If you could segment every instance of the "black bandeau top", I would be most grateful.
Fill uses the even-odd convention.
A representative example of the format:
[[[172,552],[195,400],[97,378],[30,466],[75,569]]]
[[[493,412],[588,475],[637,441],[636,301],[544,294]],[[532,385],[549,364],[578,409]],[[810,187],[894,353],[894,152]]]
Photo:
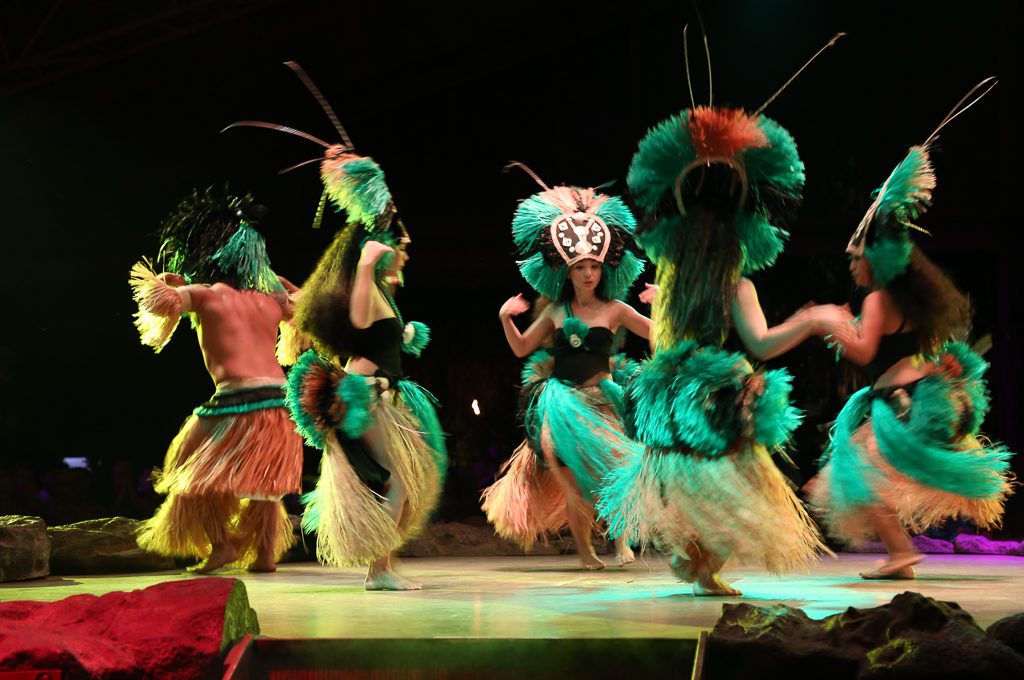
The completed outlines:
[[[920,334],[915,330],[905,332],[899,332],[889,335],[882,335],[874,358],[866,365],[865,369],[872,384],[876,382],[882,374],[901,360],[909,356],[913,356],[921,352],[920,343]]]
[[[383,373],[391,377],[398,377],[402,376],[401,357],[401,349],[404,329],[400,321],[395,316],[376,320],[368,328],[356,331],[352,343],[352,352],[354,356],[363,357],[377,364]]]
[[[553,340],[552,354],[555,360],[552,374],[554,378],[578,385],[584,384],[597,374],[609,372],[609,363],[614,337],[612,331],[606,327],[591,327],[578,347],[573,346],[571,336],[566,335],[564,328],[555,329]],[[566,318],[573,318],[570,306],[565,305]]]

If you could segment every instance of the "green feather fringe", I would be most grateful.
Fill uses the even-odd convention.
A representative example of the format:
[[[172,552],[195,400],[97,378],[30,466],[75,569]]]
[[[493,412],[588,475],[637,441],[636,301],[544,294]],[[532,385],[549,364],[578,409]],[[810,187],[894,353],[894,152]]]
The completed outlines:
[[[708,456],[722,455],[731,450],[742,433],[744,416],[736,403],[739,392],[754,373],[742,354],[729,352],[713,347],[701,347],[692,341],[686,341],[674,347],[660,351],[643,365],[626,386],[628,403],[627,433],[650,447],[672,449],[689,448]],[[791,378],[784,370],[765,373],[765,391],[750,407],[754,425],[753,437],[758,442],[770,447],[780,446],[787,441],[801,419],[801,412],[789,404]]]
[[[889,177],[885,186],[885,192],[879,204],[877,214],[884,219],[893,218],[900,221],[916,218],[926,211],[930,204],[931,188],[922,185],[935,183],[930,158],[925,148],[917,146],[912,148],[904,159],[898,164]],[[880,187],[873,193],[872,198],[876,197]]]
[[[630,358],[624,353],[614,355],[611,359],[612,379],[621,386],[625,387],[628,383],[641,368],[641,363]]]
[[[742,270],[743,274],[750,274],[772,266],[784,248],[785,240],[789,235],[787,231],[772,225],[764,215],[756,212],[747,212],[737,216],[736,226],[740,241],[743,258]]]
[[[613,409],[620,420],[623,418],[625,411],[625,396],[623,386],[613,380],[606,379],[599,382],[600,388],[611,404]]]
[[[540,380],[546,380],[551,377],[554,359],[552,354],[548,351],[544,349],[539,349],[530,355],[523,367],[521,375],[521,380],[524,387]]]
[[[678,237],[684,226],[683,218],[676,211],[666,214],[661,214],[651,229],[638,234],[637,242],[652,261],[660,268],[679,259],[679,245],[684,240]]]
[[[543,230],[548,228],[553,221],[562,214],[561,210],[542,198],[542,194],[538,193],[521,202],[514,215],[512,225],[513,240],[521,255],[527,255],[534,250],[539,237]]]
[[[768,185],[788,200],[795,200],[800,197],[806,178],[804,164],[800,158],[795,140],[789,132],[775,121],[765,116],[759,116],[758,123],[768,142],[768,146],[748,148],[744,153],[743,160],[751,186]]]
[[[832,503],[837,513],[844,513],[854,508],[875,504],[878,498],[872,489],[880,480],[880,474],[877,469],[867,463],[862,452],[853,442],[852,438],[854,433],[864,420],[871,406],[871,387],[866,387],[852,395],[838,416],[831,435],[831,445],[821,460],[821,466],[830,461],[832,465]]]
[[[709,348],[702,348],[679,367],[681,373],[673,385],[672,420],[680,439],[677,444],[683,444],[709,455],[720,455],[726,451],[739,434],[739,423],[735,411],[735,395],[731,393],[724,399],[717,394],[720,390],[740,387],[744,373],[737,366],[739,356]]]
[[[304,533],[310,534],[314,533],[318,530],[320,523],[320,489],[317,487],[312,490],[300,496],[300,503],[304,508],[301,521],[301,526]]]
[[[428,344],[431,338],[431,333],[429,328],[426,324],[416,321],[412,321],[407,325],[411,325],[413,329],[413,338],[407,343],[403,343],[402,350],[406,353],[416,357],[420,357],[422,352]]]
[[[587,402],[576,389],[558,380],[551,379],[545,384],[528,408],[527,420],[537,423],[538,434],[541,425],[547,425],[557,458],[571,470],[585,498],[595,499],[603,478],[611,471],[611,462],[615,457],[609,453],[610,439],[619,436],[609,418]]]
[[[960,386],[964,389],[972,407],[971,413],[965,425],[966,433],[977,434],[990,408],[990,396],[988,386],[984,376],[990,365],[967,345],[959,342],[948,342],[943,344],[936,356],[931,358],[932,362],[939,363],[944,355],[949,355],[962,366],[963,374],[958,380]]]
[[[605,200],[600,204],[594,213],[611,228],[625,232],[631,236],[635,234],[636,220],[632,212],[621,198],[616,196],[606,196]]]
[[[324,447],[323,435],[318,426],[320,422],[320,414],[310,413],[302,408],[302,397],[305,379],[310,370],[329,370],[330,364],[319,356],[314,350],[309,350],[301,354],[289,372],[285,392],[285,403],[296,426],[296,430],[304,439],[307,445],[313,448],[320,449]]]
[[[689,111],[686,110],[663,121],[650,130],[640,143],[631,163],[627,176],[627,183],[633,198],[638,207],[647,213],[653,213],[666,193],[671,193],[678,173],[687,165],[696,159],[696,152],[690,136],[689,123]]]
[[[606,264],[602,266],[602,279],[601,283],[603,296],[607,299],[614,300],[621,300],[625,298],[633,284],[644,270],[645,262],[637,257],[631,251],[625,250],[618,266],[614,268]]]
[[[338,172],[322,175],[326,191],[338,210],[346,212],[348,222],[362,222],[368,230],[373,230],[379,217],[388,207],[391,201],[391,194],[385,182],[384,173],[378,164],[370,158],[355,158],[343,164]]]
[[[930,487],[971,499],[997,498],[1002,492],[1003,478],[1009,467],[1008,459],[1014,454],[1001,446],[984,447],[980,445],[973,449],[961,450],[947,442],[936,441],[936,429],[943,433],[953,428],[947,421],[960,417],[949,402],[948,389],[928,393],[922,390],[925,382],[941,383],[943,378],[929,377],[920,382],[914,392],[912,411],[923,408],[931,413],[933,417],[922,422],[903,423],[888,403],[881,399],[874,400],[871,417],[873,429],[882,455],[900,473]],[[934,416],[941,413],[943,415],[936,425]],[[938,404],[927,404],[926,400],[939,400]],[[926,429],[917,430],[914,425],[926,425]]]
[[[737,214],[737,225],[744,256],[744,272],[749,273],[772,265],[782,249],[787,232],[772,225],[759,191],[768,190],[777,197],[790,201],[798,199],[805,181],[805,171],[793,137],[775,121],[761,115],[759,125],[768,142],[768,146],[749,148],[740,155],[752,188],[753,210]],[[627,183],[637,205],[648,214],[654,213],[662,200],[672,194],[676,178],[684,167],[696,159],[696,153],[689,132],[689,110],[665,120],[650,130],[640,143],[628,172]],[[688,227],[686,222],[676,211],[660,216],[653,228],[638,236],[638,242],[650,258],[657,264],[666,259],[676,260],[672,248],[679,243],[673,239],[674,231]]]
[[[568,277],[568,268],[564,263],[554,268],[549,265],[540,251],[528,258],[517,262],[522,275],[529,285],[535,289],[538,293],[553,300],[559,300]]]
[[[604,479],[595,508],[598,518],[606,523],[608,538],[614,540],[624,537],[632,546],[642,542],[644,538],[637,532],[631,519],[638,511],[638,489],[637,480],[646,460],[666,461],[667,459],[684,458],[683,456],[659,456],[637,455],[626,458],[618,469],[614,470]]]
[[[271,268],[264,239],[256,230],[243,220],[236,231],[227,242],[211,256],[211,261],[223,272],[237,275],[242,289],[255,290],[265,293],[284,292],[285,288]]]
[[[904,273],[909,265],[910,255],[913,245],[904,231],[895,238],[881,237],[871,245],[865,247],[864,252],[871,266],[872,276],[876,285],[883,288],[898,276]]]
[[[799,425],[803,417],[802,411],[791,404],[790,395],[792,387],[792,377],[784,368],[764,372],[765,387],[763,392],[756,402],[754,410],[754,438],[769,448],[781,447],[789,441],[792,433]]]
[[[376,241],[393,248],[397,248],[399,241],[398,237],[388,231],[374,233],[362,240],[359,246],[360,252],[370,240]],[[394,252],[385,252],[378,260],[375,265],[375,273],[379,276],[384,274],[393,268],[396,256]]]
[[[275,398],[254,402],[222,407],[210,407],[202,406],[196,407],[193,411],[193,415],[201,417],[214,417],[219,416],[244,414],[267,409],[285,407],[285,402],[284,398]]]
[[[634,406],[628,410],[625,424],[627,435],[651,447],[658,448],[670,448],[676,445],[678,439],[671,420],[672,389],[677,374],[676,366],[686,360],[696,349],[697,345],[691,341],[686,341],[674,347],[660,351],[653,357],[644,363],[627,386],[627,399]]]
[[[564,337],[572,344],[571,340],[572,336],[576,336],[580,342],[580,347],[584,347],[586,343],[586,339],[590,330],[589,326],[577,317],[571,316],[565,319],[563,323],[562,329]]]
[[[349,374],[340,380],[336,390],[336,396],[344,406],[344,417],[339,426],[342,432],[351,439],[359,438],[369,430],[373,422],[370,406],[372,402],[373,391],[365,377],[353,374]]]
[[[983,378],[987,363],[963,343],[947,343],[932,360],[938,362],[944,354],[952,355],[964,370],[960,377],[945,372],[927,377],[915,383],[910,411],[902,419],[886,400],[874,397],[869,387],[853,395],[840,414],[833,432],[830,450],[821,462],[832,461],[834,505],[839,513],[878,502],[872,487],[881,480],[881,473],[868,463],[864,453],[852,440],[854,431],[869,418],[881,454],[896,471],[926,486],[971,499],[993,498],[1001,495],[1012,452],[1000,445],[985,446],[979,442],[976,447],[964,450],[962,444],[965,435],[976,435],[988,405],[987,387]]]

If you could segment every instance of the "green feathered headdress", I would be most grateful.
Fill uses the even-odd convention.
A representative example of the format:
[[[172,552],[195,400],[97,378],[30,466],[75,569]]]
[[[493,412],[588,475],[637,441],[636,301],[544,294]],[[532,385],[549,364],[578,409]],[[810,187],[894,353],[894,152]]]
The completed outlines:
[[[348,223],[362,223],[368,232],[375,234],[393,231],[397,239],[408,239],[408,234],[397,213],[391,193],[385,181],[383,169],[371,158],[358,155],[352,142],[337,116],[313,81],[296,62],[285,62],[296,74],[317,100],[341,137],[342,144],[331,144],[318,137],[288,126],[262,121],[239,121],[227,126],[225,130],[235,127],[258,127],[271,129],[301,137],[320,145],[325,149],[323,158],[304,161],[281,172],[285,172],[319,160],[321,179],[324,187],[313,224],[314,229],[320,226],[328,197],[338,210],[346,213]]]
[[[734,219],[742,251],[741,272],[748,273],[771,266],[782,251],[788,233],[774,222],[777,210],[782,204],[797,202],[805,180],[804,165],[799,157],[794,139],[782,126],[765,116],[748,114],[740,109],[700,107],[685,110],[653,127],[640,143],[629,170],[627,182],[638,207],[649,217],[637,239],[649,256],[656,261],[677,259],[675,231],[689,229],[690,215],[685,196],[685,186],[690,172],[719,163],[732,168],[737,178]]]
[[[924,231],[911,222],[925,212],[931,203],[932,192],[937,184],[927,145],[913,147],[881,186],[872,193],[873,202],[859,224],[848,245],[847,252],[866,257],[871,265],[872,275],[876,285],[883,288],[907,269],[913,245],[908,234],[911,229]]]
[[[395,210],[390,191],[385,182],[384,172],[372,158],[357,156],[344,146],[335,145],[329,147],[321,164],[321,178],[324,185],[324,193],[339,210],[346,213],[348,222],[362,222],[369,233],[388,230],[394,216]]]
[[[166,271],[181,275],[190,283],[224,283],[240,290],[255,290],[266,293],[285,291],[283,286],[272,269],[263,237],[254,227],[267,211],[249,194],[238,196],[230,194],[226,186],[223,192],[210,187],[203,191],[195,190],[177,205],[174,211],[163,223],[160,236],[161,244],[157,259]]]
[[[930,157],[931,146],[940,130],[987,94],[998,82],[991,77],[982,81],[968,92],[954,107],[923,144],[912,147],[879,188],[872,193],[873,201],[855,231],[847,247],[848,254],[866,257],[871,267],[872,277],[876,286],[883,288],[907,270],[913,245],[909,235],[911,230],[929,233],[912,223],[930,207],[936,179]]]
[[[623,299],[644,268],[644,263],[630,249],[636,225],[632,212],[620,198],[599,193],[596,189],[565,186],[548,187],[527,169],[544,190],[522,201],[516,211],[512,223],[512,237],[521,258],[517,263],[524,278],[538,293],[554,300],[563,299],[570,266],[584,259],[593,259],[602,264],[602,276],[598,292],[604,299]]]

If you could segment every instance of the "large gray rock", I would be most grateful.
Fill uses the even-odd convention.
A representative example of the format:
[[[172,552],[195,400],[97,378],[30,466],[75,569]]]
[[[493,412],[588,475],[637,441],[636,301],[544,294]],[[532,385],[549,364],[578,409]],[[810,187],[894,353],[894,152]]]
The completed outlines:
[[[926,554],[952,554],[954,551],[954,544],[946,540],[933,538],[923,535],[912,537],[912,542],[917,550]]]
[[[142,521],[120,517],[84,521],[50,528],[49,533],[51,543],[50,566],[51,574],[62,575],[122,573],[161,571],[176,568],[175,559],[147,552],[137,546],[135,535]]]
[[[988,636],[1013,649],[1020,654],[1024,655],[1024,613],[1019,613],[1014,615],[1002,618],[991,625],[986,631]]]
[[[951,554],[955,552],[954,544],[946,540],[933,538],[923,535],[918,535],[911,538],[913,545],[919,552],[930,554]],[[883,543],[874,541],[866,541],[855,545],[851,545],[844,547],[844,551],[852,553],[886,553],[886,549]]]
[[[811,620],[800,610],[781,605],[761,608],[747,604],[723,605],[723,613],[711,636],[705,666],[706,677],[820,677],[832,680],[900,680],[914,678],[969,678],[1024,677],[1024,656],[986,634],[956,603],[939,602],[916,593],[904,592],[887,605],[865,610],[850,608],[845,612],[817,621]]]
[[[865,541],[860,543],[846,545],[842,547],[842,551],[850,553],[869,553],[871,554],[886,553],[886,549],[883,543],[874,541]]]
[[[24,580],[47,577],[50,573],[49,561],[51,549],[45,523],[41,518],[17,515],[0,516],[0,582]]]
[[[428,525],[419,536],[409,541],[400,551],[400,555],[407,557],[468,556],[514,556],[526,554],[519,546],[496,535],[492,527],[485,525],[475,525],[456,522],[450,523],[436,523]],[[557,555],[566,552],[563,545],[556,539],[546,544],[537,544],[530,551],[530,555]],[[594,543],[600,549],[601,541]]]
[[[993,540],[981,535],[965,534],[958,534],[954,540],[954,548],[957,553],[973,554],[1018,555],[1024,554],[1022,550],[1022,543],[1015,541],[1001,541]]]

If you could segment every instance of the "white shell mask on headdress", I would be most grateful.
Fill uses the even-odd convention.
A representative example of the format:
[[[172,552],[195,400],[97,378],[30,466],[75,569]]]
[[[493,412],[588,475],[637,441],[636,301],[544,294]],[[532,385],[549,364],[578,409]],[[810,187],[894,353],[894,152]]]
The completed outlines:
[[[576,212],[571,214],[564,214],[553,220],[550,226],[551,239],[558,253],[570,267],[583,259],[590,258],[603,263],[611,242],[611,232],[607,225],[596,215],[583,212]]]

